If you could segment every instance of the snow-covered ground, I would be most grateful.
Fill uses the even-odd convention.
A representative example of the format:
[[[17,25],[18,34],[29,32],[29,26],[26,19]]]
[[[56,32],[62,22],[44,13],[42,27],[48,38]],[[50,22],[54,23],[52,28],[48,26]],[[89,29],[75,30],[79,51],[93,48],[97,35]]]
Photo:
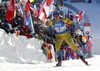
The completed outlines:
[[[41,46],[40,44],[44,43],[42,42],[43,41],[39,42],[37,42],[39,41],[33,38],[34,39],[28,39],[25,37],[20,36],[16,37],[15,35],[11,35],[11,34],[6,35],[6,33],[2,32],[4,31],[0,29],[0,71],[93,71],[97,70],[95,71],[100,71],[100,53],[99,49],[100,50],[99,46],[100,38],[100,32],[99,34],[100,28],[99,29],[100,24],[99,20],[100,14],[99,15],[100,11],[100,5],[98,4],[94,1],[93,2],[89,4],[87,3],[71,3],[71,5],[75,6],[77,8],[82,11],[87,11],[86,14],[87,14],[89,18],[89,22],[91,23],[91,36],[93,37],[91,41],[92,41],[93,45],[92,49],[93,53],[93,56],[90,58],[86,58],[86,59],[90,65],[91,66],[86,66],[85,64],[80,61],[82,60],[70,60],[64,61],[62,62],[62,66],[60,67],[55,67],[56,63],[56,62],[51,63],[47,63],[48,61],[46,59],[45,55],[43,55],[41,50]]]
[[[95,55],[91,58],[90,59],[86,59],[89,63],[90,64],[92,65],[88,66],[87,66],[83,64],[80,60],[72,60],[61,62],[63,63],[61,67],[55,67],[56,63],[52,63],[38,64],[24,64],[10,63],[0,63],[0,71],[96,71],[94,70],[99,71],[100,71],[100,55]]]

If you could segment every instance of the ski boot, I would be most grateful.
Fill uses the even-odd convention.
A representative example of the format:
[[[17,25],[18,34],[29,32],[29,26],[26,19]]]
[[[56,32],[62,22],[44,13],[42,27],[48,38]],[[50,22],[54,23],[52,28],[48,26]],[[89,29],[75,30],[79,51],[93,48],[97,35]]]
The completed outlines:
[[[82,59],[83,62],[87,65],[89,65],[87,61],[84,60],[86,59]]]
[[[61,66],[62,62],[61,61],[57,61],[59,62],[55,65],[57,66]]]

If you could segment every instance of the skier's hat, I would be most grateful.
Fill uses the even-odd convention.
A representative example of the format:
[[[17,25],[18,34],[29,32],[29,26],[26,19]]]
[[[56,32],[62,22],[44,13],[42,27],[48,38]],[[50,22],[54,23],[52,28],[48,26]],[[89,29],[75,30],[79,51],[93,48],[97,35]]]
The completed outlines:
[[[60,15],[58,11],[54,11],[53,14],[53,16],[58,15],[59,16]]]

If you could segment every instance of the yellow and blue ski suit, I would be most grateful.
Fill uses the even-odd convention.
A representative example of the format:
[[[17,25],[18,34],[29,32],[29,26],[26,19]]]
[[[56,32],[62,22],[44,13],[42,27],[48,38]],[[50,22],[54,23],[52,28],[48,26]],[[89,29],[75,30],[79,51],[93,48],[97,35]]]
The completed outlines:
[[[57,53],[60,49],[60,45],[61,46],[63,40],[65,40],[68,44],[73,50],[78,51],[77,47],[76,46],[73,42],[71,38],[71,36],[68,32],[66,25],[67,24],[72,24],[72,22],[66,18],[60,18],[60,21],[58,22],[57,23],[54,19],[50,21],[49,26],[49,30],[51,30],[51,27],[54,26],[56,31],[56,34],[55,47]]]
[[[81,58],[80,56],[82,56],[82,55],[79,51],[75,44],[73,42],[71,38],[71,36],[68,32],[66,25],[67,24],[72,24],[72,23],[69,19],[65,18],[60,18],[60,21],[58,22],[57,23],[54,19],[50,21],[49,26],[49,31],[51,31],[53,25],[56,31],[56,36],[55,43],[55,47],[57,55],[59,54],[60,47],[62,43],[63,40],[65,40],[72,49],[78,54],[80,58],[83,59],[83,57]]]

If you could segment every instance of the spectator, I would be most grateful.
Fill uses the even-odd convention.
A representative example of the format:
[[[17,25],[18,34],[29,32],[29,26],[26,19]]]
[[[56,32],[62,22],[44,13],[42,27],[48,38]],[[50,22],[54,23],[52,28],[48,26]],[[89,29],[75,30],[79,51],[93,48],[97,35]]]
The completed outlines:
[[[9,32],[13,34],[14,32],[14,30],[12,28],[10,23],[5,20],[4,23],[1,23],[0,28],[4,29],[7,34],[9,33]]]
[[[88,3],[91,3],[91,0],[88,0]]]
[[[3,7],[1,7],[0,14],[0,19],[3,20],[5,19],[5,9],[4,11]]]

